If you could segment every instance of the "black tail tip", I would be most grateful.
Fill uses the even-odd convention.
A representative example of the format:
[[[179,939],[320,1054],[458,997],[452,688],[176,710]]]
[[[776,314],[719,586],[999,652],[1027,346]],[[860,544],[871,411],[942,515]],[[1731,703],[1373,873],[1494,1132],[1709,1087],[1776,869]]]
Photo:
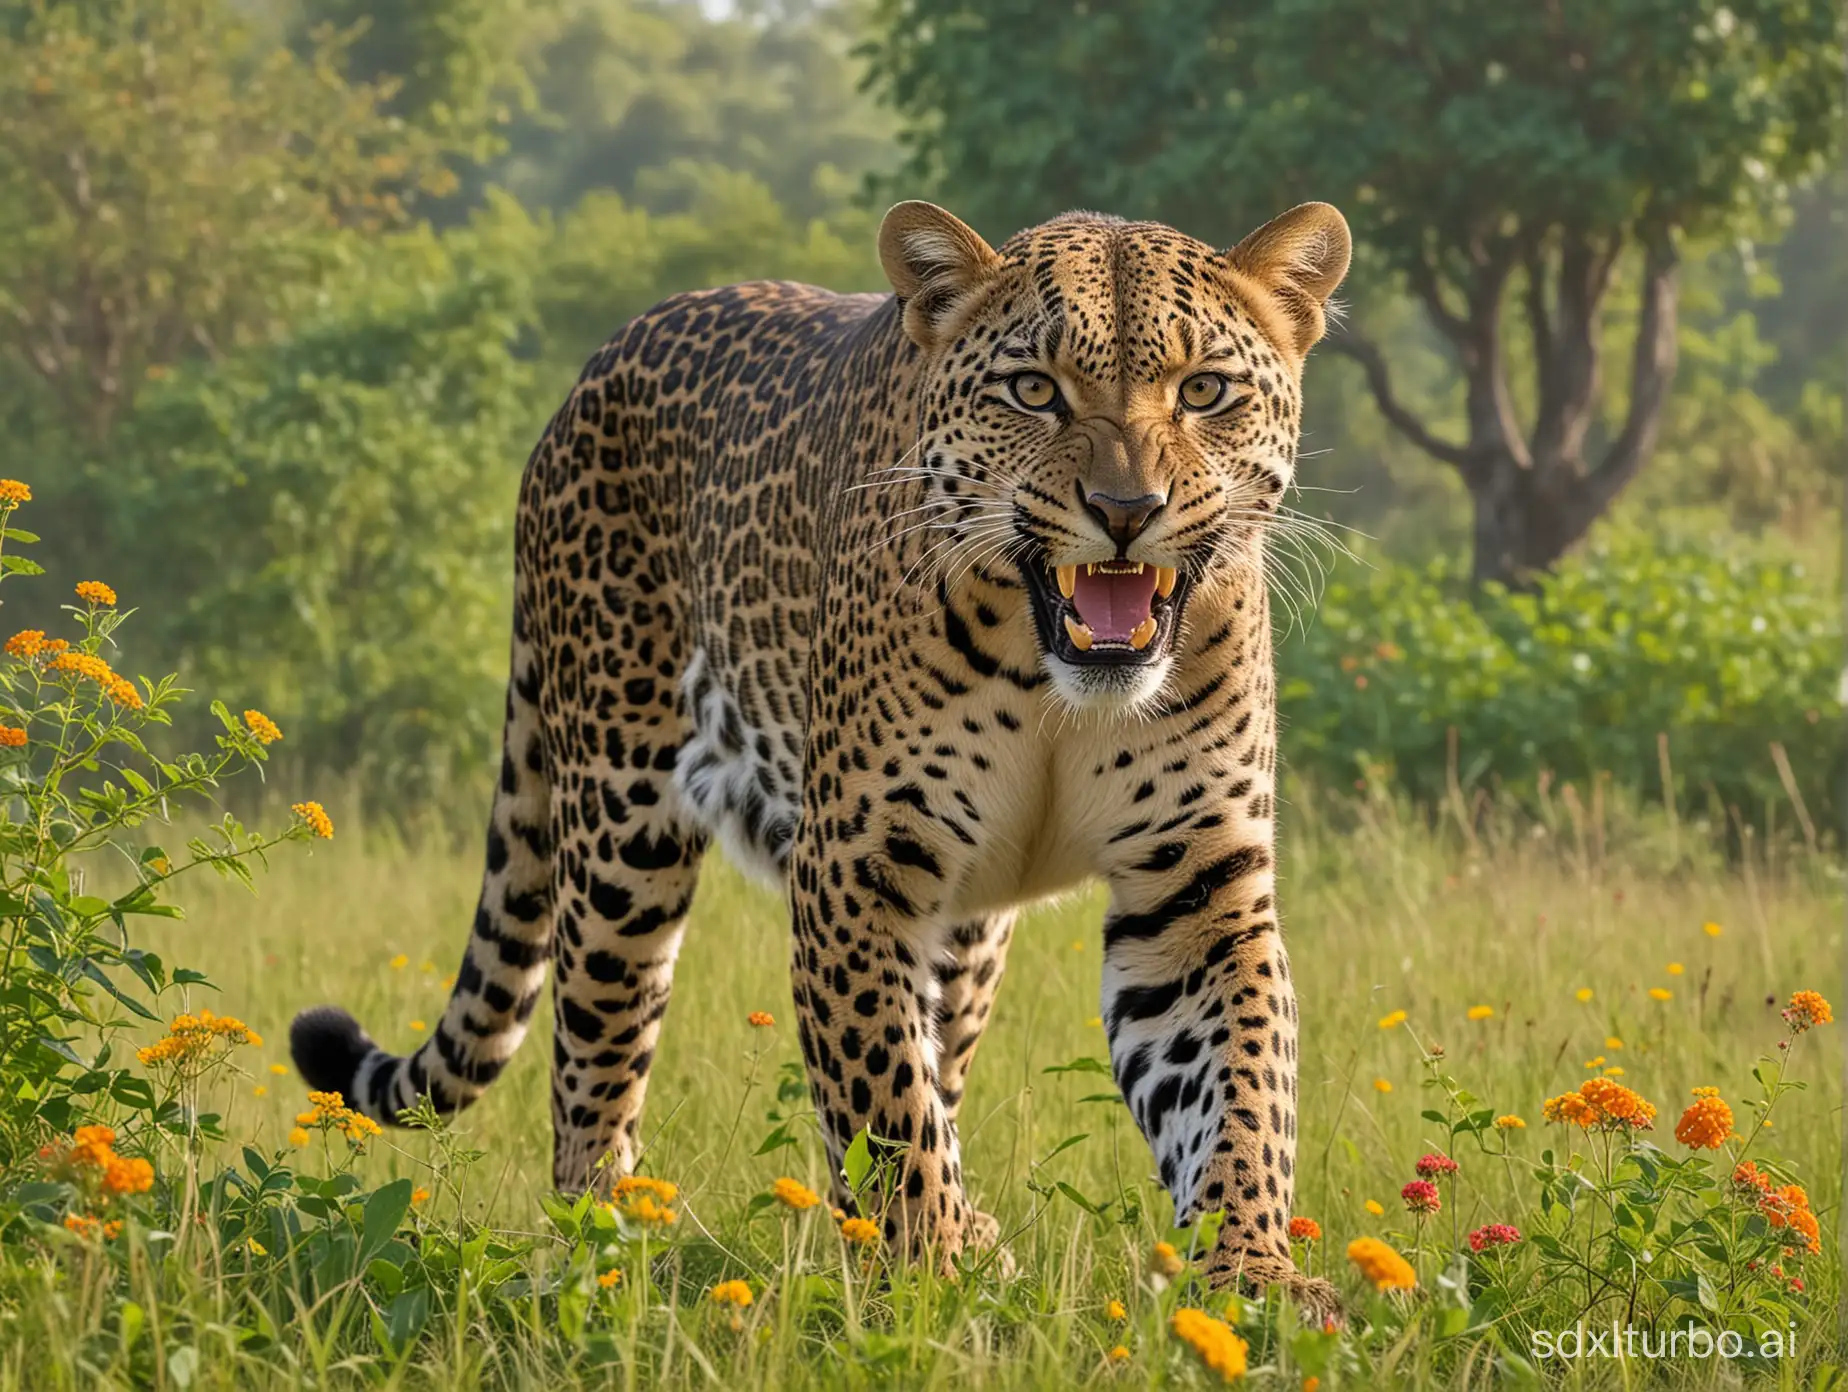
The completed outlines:
[[[359,1065],[376,1046],[354,1017],[336,1006],[318,1006],[299,1013],[292,1023],[290,1031],[290,1051],[298,1071],[312,1090],[349,1092]]]

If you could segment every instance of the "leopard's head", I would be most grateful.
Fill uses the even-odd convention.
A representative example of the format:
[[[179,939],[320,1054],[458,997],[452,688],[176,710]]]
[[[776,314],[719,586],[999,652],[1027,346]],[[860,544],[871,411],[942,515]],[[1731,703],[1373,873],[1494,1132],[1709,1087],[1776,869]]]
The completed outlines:
[[[1056,691],[1075,706],[1128,707],[1157,697],[1187,639],[1183,623],[1190,598],[1204,588],[1261,583],[1261,540],[1293,479],[1300,425],[1301,371],[1306,353],[1325,331],[1325,305],[1348,268],[1351,237],[1334,207],[1310,202],[1283,214],[1224,252],[1160,225],[1074,212],[1018,234],[995,250],[956,217],[928,203],[907,202],[888,212],[878,238],[882,262],[901,303],[905,333],[922,349],[917,444],[907,467],[923,480],[941,573],[956,574],[956,562],[1012,562],[1025,578],[1043,661]]]

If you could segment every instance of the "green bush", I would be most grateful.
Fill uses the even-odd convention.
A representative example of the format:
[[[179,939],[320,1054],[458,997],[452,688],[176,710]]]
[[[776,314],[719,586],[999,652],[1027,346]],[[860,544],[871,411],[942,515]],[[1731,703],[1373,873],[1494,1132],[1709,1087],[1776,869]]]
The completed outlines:
[[[1842,633],[1839,607],[1802,565],[1728,553],[1717,545],[1631,534],[1615,536],[1571,560],[1532,595],[1490,589],[1471,607],[1460,568],[1443,560],[1423,568],[1383,566],[1355,579],[1351,565],[1327,586],[1314,617],[1280,646],[1283,749],[1298,769],[1339,779],[1388,777],[1421,799],[1445,796],[1455,729],[1455,772],[1464,789],[1494,779],[1517,789],[1534,787],[1545,771],[1562,780],[1583,780],[1606,771],[1621,785],[1661,796],[1658,735],[1666,733],[1678,807],[1706,809],[1713,796],[1749,820],[1761,819],[1767,799],[1789,805],[1770,745],[1781,743],[1810,817],[1823,825],[1839,814],[1843,761],[1840,696]]]

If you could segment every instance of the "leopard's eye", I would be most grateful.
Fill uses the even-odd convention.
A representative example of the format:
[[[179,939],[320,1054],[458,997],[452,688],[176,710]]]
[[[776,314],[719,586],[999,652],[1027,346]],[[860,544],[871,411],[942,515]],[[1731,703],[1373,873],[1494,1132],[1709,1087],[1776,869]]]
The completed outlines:
[[[1053,407],[1059,399],[1058,388],[1051,378],[1040,372],[1021,372],[1009,378],[1008,385],[1014,398],[1023,408],[1034,411],[1044,411]]]
[[[1206,411],[1219,404],[1224,397],[1227,389],[1226,378],[1216,373],[1204,372],[1191,375],[1182,382],[1179,393],[1181,402],[1187,409],[1195,411]]]

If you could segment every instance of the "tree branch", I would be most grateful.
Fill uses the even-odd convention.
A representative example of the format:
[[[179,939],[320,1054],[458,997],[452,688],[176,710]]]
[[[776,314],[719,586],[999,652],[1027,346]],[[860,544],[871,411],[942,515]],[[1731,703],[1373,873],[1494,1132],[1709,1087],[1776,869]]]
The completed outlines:
[[[1638,330],[1632,357],[1630,401],[1624,425],[1580,496],[1587,523],[1603,512],[1643,466],[1653,449],[1659,429],[1661,414],[1674,378],[1677,362],[1678,292],[1678,257],[1668,231],[1654,232],[1647,246]]]
[[[1370,391],[1382,416],[1411,443],[1436,459],[1467,471],[1472,457],[1466,446],[1446,441],[1434,435],[1416,415],[1398,399],[1392,385],[1390,372],[1383,354],[1376,344],[1352,330],[1344,330],[1326,340],[1331,349],[1357,362],[1365,373]]]

